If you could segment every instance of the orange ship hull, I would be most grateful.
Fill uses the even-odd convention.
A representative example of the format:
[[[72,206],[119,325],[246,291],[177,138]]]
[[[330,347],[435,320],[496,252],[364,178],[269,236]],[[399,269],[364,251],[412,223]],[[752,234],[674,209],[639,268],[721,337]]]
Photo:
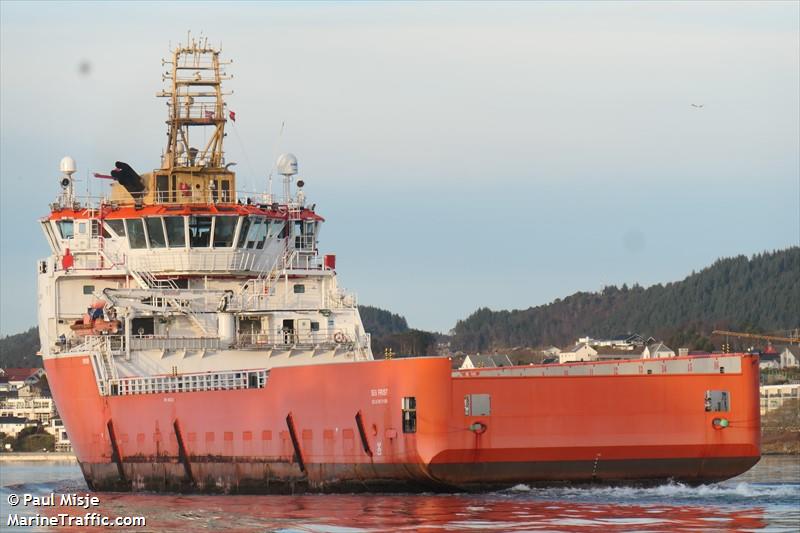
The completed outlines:
[[[611,374],[607,363],[561,365],[553,372],[587,371],[587,375],[534,375],[538,367],[451,372],[449,358],[424,358],[272,368],[264,388],[108,396],[100,395],[88,356],[54,357],[44,361],[52,392],[88,484],[93,490],[131,490],[275,493],[302,491],[414,490],[477,490],[511,486],[518,483],[547,484],[578,482],[621,483],[656,483],[671,479],[692,483],[712,482],[736,476],[756,464],[761,454],[757,356],[728,354],[725,365],[736,360],[738,368],[727,372],[647,374],[640,365],[638,374]],[[723,413],[704,410],[704,396],[708,390],[725,390],[730,396],[729,410]],[[490,397],[490,411],[477,417],[467,413],[465,397],[472,395]],[[403,398],[415,397],[415,432],[404,432]],[[692,365],[692,358],[675,358],[675,363]],[[730,425],[714,427],[721,417]]]

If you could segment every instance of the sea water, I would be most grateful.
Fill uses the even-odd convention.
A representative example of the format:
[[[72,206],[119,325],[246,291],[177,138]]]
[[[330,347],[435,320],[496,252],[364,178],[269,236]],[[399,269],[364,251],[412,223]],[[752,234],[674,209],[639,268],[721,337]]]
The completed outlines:
[[[75,463],[41,462],[0,463],[1,504],[0,531],[58,531],[65,528],[44,526],[27,527],[7,525],[9,514],[54,516],[57,512],[83,518],[88,512],[110,517],[144,517],[147,525],[96,529],[110,531],[178,532],[182,531],[350,533],[396,531],[708,531],[800,531],[800,456],[765,456],[750,472],[726,482],[695,487],[674,483],[648,488],[626,487],[533,488],[520,484],[508,490],[483,494],[319,495],[278,496],[214,496],[163,494],[96,493],[100,503],[90,510],[83,507],[37,508],[8,505],[9,495],[88,494],[79,469]]]

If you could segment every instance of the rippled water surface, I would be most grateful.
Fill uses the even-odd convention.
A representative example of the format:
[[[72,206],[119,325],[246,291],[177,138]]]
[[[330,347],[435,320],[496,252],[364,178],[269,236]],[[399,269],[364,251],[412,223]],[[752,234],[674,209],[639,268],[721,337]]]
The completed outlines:
[[[758,530],[800,532],[800,458],[783,456],[765,457],[752,471],[735,479],[718,484],[697,487],[669,484],[652,488],[596,487],[539,489],[520,485],[510,490],[485,494],[421,495],[192,496],[140,494],[98,494],[102,502],[96,511],[108,516],[145,516],[147,527],[116,528],[112,531],[133,531],[314,532],[453,531],[742,531]],[[38,494],[84,492],[85,487],[77,465],[69,463],[2,463],[2,509],[0,530],[15,530],[6,526],[9,513],[54,515],[60,512],[83,516],[84,509],[36,509],[8,506],[9,494]],[[24,531],[58,531],[64,528],[25,527]]]

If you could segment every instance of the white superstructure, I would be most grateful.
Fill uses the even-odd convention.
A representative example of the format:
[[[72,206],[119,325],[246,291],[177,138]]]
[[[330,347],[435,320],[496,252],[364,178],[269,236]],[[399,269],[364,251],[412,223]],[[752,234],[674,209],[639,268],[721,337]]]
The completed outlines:
[[[355,297],[338,287],[334,255],[321,256],[316,242],[324,219],[306,205],[302,179],[292,183],[298,160],[291,154],[281,155],[276,165],[285,178],[283,202],[272,202],[271,194],[236,195],[235,176],[221,151],[226,110],[222,97],[219,52],[200,42],[173,51],[171,87],[161,95],[170,98],[169,138],[161,169],[140,176],[126,163],[118,162],[108,178],[114,179],[109,197],[97,199],[78,199],[73,190],[71,176],[76,170],[75,162],[66,156],[61,162],[61,193],[41,223],[52,253],[38,264],[38,303],[42,355],[46,358],[91,352],[101,392],[108,394],[139,392],[180,383],[197,388],[262,386],[270,369],[277,366],[328,363],[372,359],[369,336],[362,327]],[[213,128],[212,139],[202,151],[191,146],[190,138],[198,127]]]

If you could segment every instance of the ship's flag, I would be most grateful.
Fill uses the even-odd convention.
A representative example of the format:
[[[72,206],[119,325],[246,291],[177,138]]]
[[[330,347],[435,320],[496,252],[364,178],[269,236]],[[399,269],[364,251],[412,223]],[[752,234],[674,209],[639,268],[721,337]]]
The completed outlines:
[[[212,111],[205,111],[205,118],[210,120],[214,118],[214,112]]]
[[[229,116],[231,120],[235,122],[236,120],[236,113],[233,111],[229,111]]]

